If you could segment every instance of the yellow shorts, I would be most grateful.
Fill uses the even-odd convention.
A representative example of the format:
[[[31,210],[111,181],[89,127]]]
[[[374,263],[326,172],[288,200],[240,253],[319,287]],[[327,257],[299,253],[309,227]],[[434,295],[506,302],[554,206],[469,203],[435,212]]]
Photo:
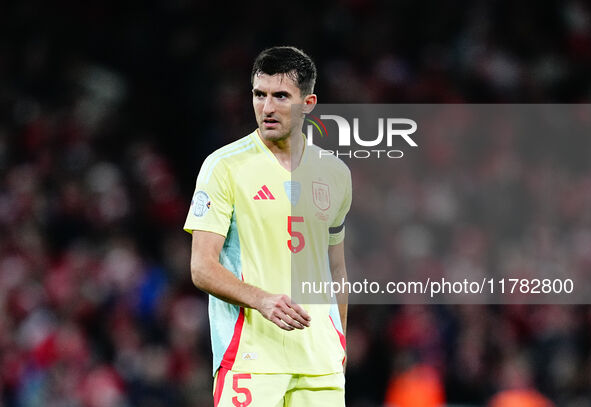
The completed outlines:
[[[324,375],[260,374],[242,373],[221,368],[217,371],[214,381],[214,407],[328,407],[340,407],[345,406],[345,378],[343,373],[339,373]]]

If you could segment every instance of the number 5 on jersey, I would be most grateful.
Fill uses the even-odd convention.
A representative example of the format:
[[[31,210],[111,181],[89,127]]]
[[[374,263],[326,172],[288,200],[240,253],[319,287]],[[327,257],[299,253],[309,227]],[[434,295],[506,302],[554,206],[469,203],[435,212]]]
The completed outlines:
[[[293,231],[292,227],[292,223],[303,223],[305,219],[301,216],[287,216],[287,230],[292,239],[288,240],[287,245],[291,252],[296,253],[300,252],[305,246],[305,240],[303,235],[301,232]],[[294,242],[294,237],[297,242],[297,246]]]

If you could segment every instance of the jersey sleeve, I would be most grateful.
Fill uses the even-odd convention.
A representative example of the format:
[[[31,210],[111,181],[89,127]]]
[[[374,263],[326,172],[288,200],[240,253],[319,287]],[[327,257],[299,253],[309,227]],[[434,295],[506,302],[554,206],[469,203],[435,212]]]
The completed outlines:
[[[222,162],[214,162],[210,159],[206,159],[197,178],[196,186],[183,229],[191,234],[193,230],[207,231],[216,233],[226,237],[229,228],[233,211],[233,201],[234,199],[230,182],[231,182],[226,165]]]
[[[333,223],[329,227],[329,245],[335,245],[340,243],[344,240],[345,234],[345,219],[351,205],[352,197],[352,186],[351,175],[348,167],[342,178],[341,182],[344,190],[342,202]]]

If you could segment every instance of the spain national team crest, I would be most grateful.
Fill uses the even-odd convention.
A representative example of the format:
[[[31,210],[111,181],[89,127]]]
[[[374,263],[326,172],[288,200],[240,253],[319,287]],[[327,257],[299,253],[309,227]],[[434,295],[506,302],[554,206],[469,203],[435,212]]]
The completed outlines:
[[[327,210],[330,206],[330,195],[329,186],[326,184],[318,182],[312,182],[312,192],[314,205],[321,210]]]
[[[301,193],[301,185],[299,182],[295,181],[285,181],[284,184],[284,188],[287,196],[292,205],[292,206],[296,206],[299,200]]]

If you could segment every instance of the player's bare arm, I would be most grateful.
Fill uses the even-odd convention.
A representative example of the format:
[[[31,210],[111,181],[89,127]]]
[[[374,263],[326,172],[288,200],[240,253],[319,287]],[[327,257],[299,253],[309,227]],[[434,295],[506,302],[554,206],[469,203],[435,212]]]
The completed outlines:
[[[332,279],[334,281],[347,281],[347,275],[344,252],[344,241],[335,245],[328,246],[329,263]],[[348,302],[348,293],[338,293],[337,297],[339,312],[344,336],[346,337]],[[346,368],[346,364],[343,367],[344,370]]]
[[[328,247],[329,263],[332,279],[334,281],[347,281],[347,275],[344,252],[344,241],[342,242]],[[343,334],[346,335],[348,300],[348,293],[341,293],[337,295],[339,311],[343,329]]]
[[[224,237],[216,233],[194,230],[192,239],[191,268],[192,281],[196,287],[224,301],[240,306],[256,309],[268,320],[272,322],[280,328],[289,331],[296,329],[303,329],[310,325],[310,316],[302,307],[291,301],[290,297],[284,294],[271,294],[259,288],[246,283],[238,279],[228,270],[219,263],[219,255],[224,243]]]

